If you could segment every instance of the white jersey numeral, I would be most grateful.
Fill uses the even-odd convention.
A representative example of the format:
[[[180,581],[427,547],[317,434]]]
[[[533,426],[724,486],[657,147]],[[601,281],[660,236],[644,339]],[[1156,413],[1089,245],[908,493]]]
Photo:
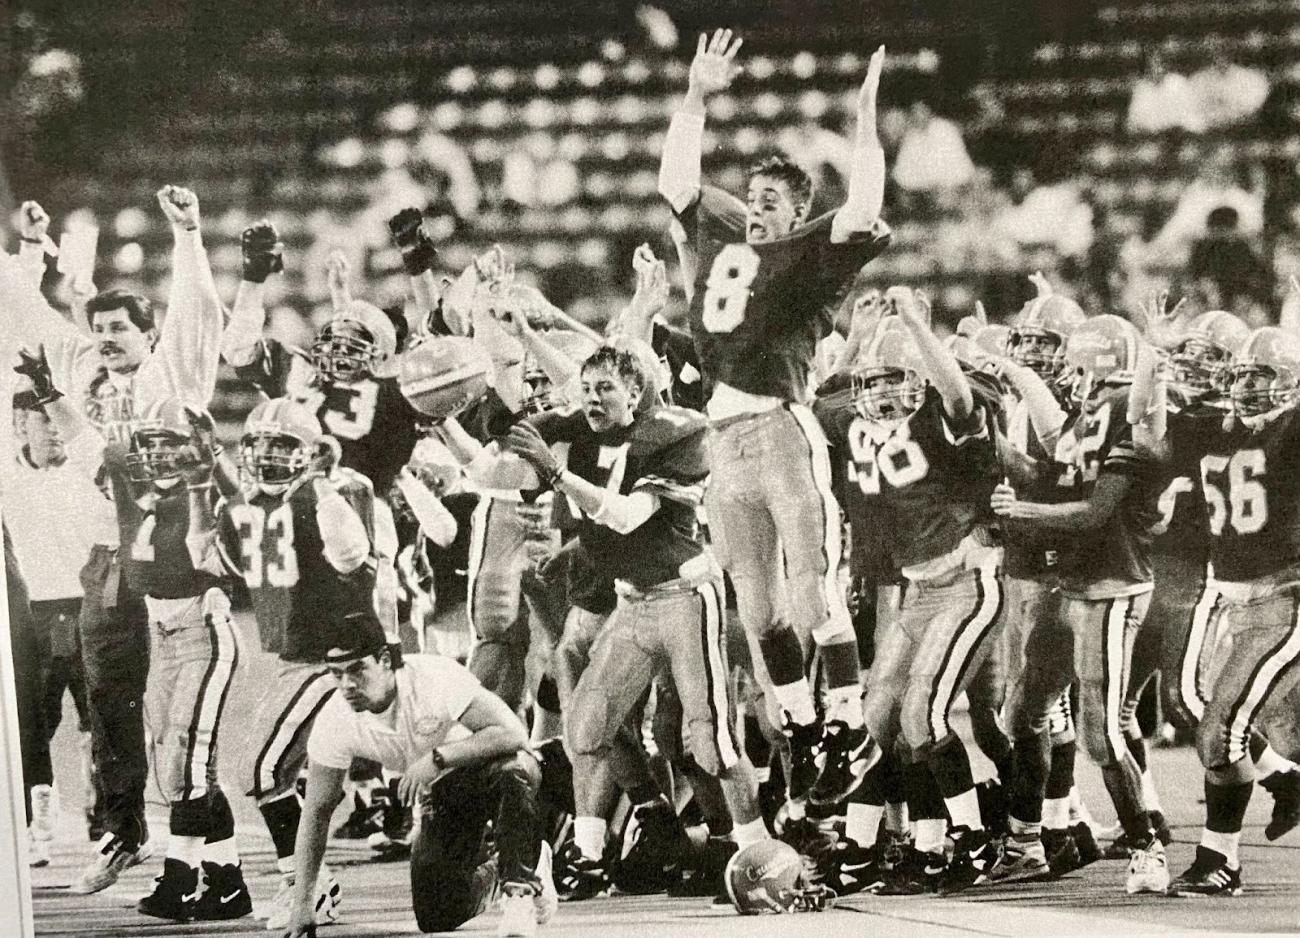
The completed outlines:
[[[291,506],[286,503],[267,513],[260,507],[237,502],[230,507],[231,519],[240,535],[245,581],[250,590],[267,585],[278,588],[288,588],[297,583],[299,576],[296,552],[294,548],[294,526]],[[271,537],[274,550],[269,556],[263,551],[265,537]]]
[[[737,243],[725,246],[718,254],[710,270],[704,293],[702,321],[706,330],[713,333],[730,333],[742,323],[749,298],[751,285],[758,273],[760,258],[750,245]]]
[[[1207,455],[1201,459],[1201,472],[1205,497],[1208,508],[1211,533],[1220,536],[1228,524],[1238,535],[1247,535],[1259,532],[1266,525],[1268,518],[1267,492],[1261,480],[1266,473],[1266,458],[1263,449],[1240,450],[1229,457],[1218,455]],[[1212,476],[1226,481],[1226,488],[1210,480]]]

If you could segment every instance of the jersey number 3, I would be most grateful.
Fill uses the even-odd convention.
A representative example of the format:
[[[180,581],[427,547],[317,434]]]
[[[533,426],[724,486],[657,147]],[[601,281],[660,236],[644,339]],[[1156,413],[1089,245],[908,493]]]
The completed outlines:
[[[297,583],[299,576],[296,552],[294,546],[294,530],[291,506],[284,503],[267,514],[261,507],[239,503],[231,506],[231,516],[240,538],[245,580],[250,590],[265,586],[287,588]]]
[[[730,333],[741,324],[750,295],[750,288],[758,272],[760,261],[758,254],[747,244],[727,244],[715,258],[706,283],[703,299],[702,321],[706,330],[713,333]]]
[[[1211,533],[1216,536],[1222,534],[1226,523],[1240,536],[1260,532],[1268,519],[1267,492],[1261,480],[1266,473],[1265,456],[1263,449],[1239,450],[1230,457],[1219,455],[1207,455],[1200,461],[1204,493],[1208,508]]]

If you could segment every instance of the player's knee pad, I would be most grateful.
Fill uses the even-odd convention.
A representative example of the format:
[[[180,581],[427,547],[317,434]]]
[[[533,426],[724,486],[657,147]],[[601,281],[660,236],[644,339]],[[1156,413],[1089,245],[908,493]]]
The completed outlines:
[[[883,747],[890,745],[897,737],[900,715],[900,701],[899,690],[892,682],[884,680],[868,681],[868,690],[863,703],[864,721],[873,738]]]
[[[591,756],[607,750],[620,724],[612,719],[607,696],[602,691],[584,692],[580,690],[575,692],[566,711],[566,722],[565,737],[570,753]]]
[[[469,617],[476,636],[481,640],[507,641],[513,637],[520,611],[521,591],[520,578],[516,570],[506,569],[502,570],[481,570],[475,581],[468,608]]]
[[[1197,750],[1202,766],[1208,770],[1222,772],[1235,762],[1244,760],[1244,753],[1248,753],[1248,739],[1242,739],[1237,749],[1237,759],[1232,759],[1231,732],[1226,707],[1216,702],[1211,702],[1197,728],[1196,734]]]
[[[712,719],[699,718],[690,721],[686,728],[688,733],[690,754],[700,769],[710,776],[717,777],[725,768],[719,749],[718,734],[721,728]]]
[[[912,751],[922,751],[948,735],[945,726],[943,732],[938,732],[933,724],[935,719],[930,702],[931,693],[928,685],[921,686],[911,685],[903,694],[900,711],[900,725],[902,736]],[[943,715],[946,724],[946,714]]]
[[[1088,757],[1100,768],[1104,769],[1116,765],[1128,750],[1122,739],[1113,739],[1107,729],[1105,714],[1103,709],[1085,706],[1078,720],[1078,736]],[[1118,720],[1113,730],[1118,733]]]

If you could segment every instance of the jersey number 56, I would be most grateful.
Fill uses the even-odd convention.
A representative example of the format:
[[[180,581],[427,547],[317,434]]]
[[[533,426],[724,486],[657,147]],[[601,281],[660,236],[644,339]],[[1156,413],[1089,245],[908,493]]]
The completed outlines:
[[[1204,493],[1208,508],[1211,534],[1221,536],[1227,524],[1239,535],[1255,534],[1264,528],[1268,518],[1267,491],[1262,481],[1266,471],[1266,458],[1263,449],[1239,450],[1230,457],[1219,455],[1207,455],[1200,460]]]

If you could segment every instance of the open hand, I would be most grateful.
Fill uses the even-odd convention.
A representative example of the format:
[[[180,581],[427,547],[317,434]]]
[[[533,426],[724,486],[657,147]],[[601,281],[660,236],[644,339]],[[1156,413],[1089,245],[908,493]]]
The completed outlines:
[[[689,72],[689,89],[703,97],[727,89],[742,69],[735,62],[735,58],[743,43],[743,39],[737,38],[732,42],[733,32],[728,29],[717,29],[710,40],[704,33],[699,38],[696,54]]]
[[[881,44],[872,55],[868,67],[867,74],[860,89],[857,101],[857,117],[860,127],[876,128],[877,96],[885,55],[885,46]]]

